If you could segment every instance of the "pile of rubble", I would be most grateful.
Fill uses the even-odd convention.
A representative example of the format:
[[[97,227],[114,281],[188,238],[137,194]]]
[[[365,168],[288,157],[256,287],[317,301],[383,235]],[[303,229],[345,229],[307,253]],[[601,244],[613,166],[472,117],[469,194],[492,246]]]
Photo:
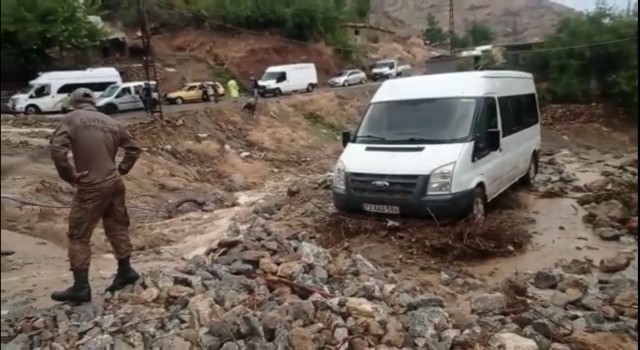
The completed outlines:
[[[257,219],[250,226],[210,248],[204,255],[195,256],[175,271],[153,271],[146,274],[142,284],[106,297],[103,305],[60,306],[52,309],[12,311],[2,322],[3,342],[10,339],[10,344],[30,348],[49,346],[54,349],[102,349],[110,345],[117,349],[160,348],[189,349],[190,347],[212,349],[310,349],[326,347],[365,349],[374,344],[383,344],[392,348],[425,348],[439,344],[447,348],[460,333],[444,310],[444,299],[413,287],[403,285],[359,255],[349,257],[331,256],[330,252],[298,237],[281,238],[269,231],[262,220]]]
[[[360,255],[345,256],[329,252],[298,235],[282,238],[271,232],[260,218],[254,217],[250,226],[232,229],[234,235],[217,242],[202,255],[196,255],[174,271],[152,271],[146,274],[142,283],[106,297],[104,302],[77,306],[60,306],[49,309],[12,310],[2,321],[2,340],[18,348],[85,349],[140,349],[145,348],[178,349],[303,349],[335,348],[340,349],[470,349],[475,344],[485,343],[490,349],[553,350],[571,349],[572,336],[579,332],[621,332],[637,335],[637,288],[634,281],[620,275],[610,275],[596,279],[591,274],[591,266],[583,261],[572,261],[555,270],[518,275],[505,281],[501,289],[472,295],[470,302],[472,315],[463,323],[452,319],[445,309],[444,299],[412,285],[398,281],[393,275],[376,267]]]

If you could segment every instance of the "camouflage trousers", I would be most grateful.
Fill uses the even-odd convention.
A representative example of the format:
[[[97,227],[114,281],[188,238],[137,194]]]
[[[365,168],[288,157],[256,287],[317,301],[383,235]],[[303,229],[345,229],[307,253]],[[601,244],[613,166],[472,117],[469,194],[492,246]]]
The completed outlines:
[[[128,230],[130,223],[125,201],[125,184],[120,178],[116,183],[105,187],[83,188],[78,190],[74,198],[69,216],[69,228],[67,233],[69,242],[68,254],[71,270],[88,269],[90,264],[91,256],[91,240],[92,234],[101,219],[106,236],[112,247],[116,258],[122,258],[130,256],[132,250],[132,246]]]

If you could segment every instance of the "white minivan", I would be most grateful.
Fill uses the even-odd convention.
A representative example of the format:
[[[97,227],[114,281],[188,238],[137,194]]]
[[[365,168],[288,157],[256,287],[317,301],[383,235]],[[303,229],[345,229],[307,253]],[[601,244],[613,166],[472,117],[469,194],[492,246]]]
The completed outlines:
[[[471,215],[478,219],[484,219],[486,204],[519,180],[531,184],[537,174],[541,135],[536,88],[532,74],[516,71],[474,71],[418,76],[385,81],[374,95],[355,133],[343,132],[342,139],[345,148],[334,168],[333,181],[333,202],[339,212],[364,211],[377,213],[419,215],[457,219]]]
[[[296,64],[274,66],[268,67],[258,83],[259,87],[259,94],[262,96],[270,95],[279,96],[283,94],[288,94],[301,91],[311,92],[318,86],[318,78],[315,64],[311,63],[300,63]]]
[[[140,95],[140,92],[147,81],[135,81],[112,85],[105,90],[98,98],[96,105],[98,109],[107,114],[112,114],[126,111],[139,110],[144,108],[143,102]],[[157,92],[157,85],[155,81],[147,82],[151,85],[152,91]],[[153,97],[157,99],[157,93],[155,93]]]
[[[110,85],[123,83],[120,73],[114,67],[103,67],[101,68],[89,68],[85,70],[61,71],[52,71],[42,73],[33,80],[29,82],[29,86],[25,89],[13,95],[9,102],[9,107],[15,112],[30,114],[42,112],[57,112],[62,111],[63,105],[63,99],[68,96],[71,92],[81,87],[90,89],[98,96],[107,89]]]

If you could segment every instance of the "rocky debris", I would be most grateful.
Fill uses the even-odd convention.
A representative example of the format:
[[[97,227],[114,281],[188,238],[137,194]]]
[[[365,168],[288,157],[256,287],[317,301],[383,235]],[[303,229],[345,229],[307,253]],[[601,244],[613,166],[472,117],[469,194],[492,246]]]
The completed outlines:
[[[567,197],[576,199],[577,205],[582,206],[587,213],[583,219],[593,227],[595,235],[604,240],[630,242],[624,239],[627,233],[637,237],[637,216],[638,198],[637,191],[638,181],[637,158],[631,158],[627,156],[603,156],[597,159],[590,159],[566,150],[557,152],[544,152],[541,161],[540,173],[537,178],[538,185],[537,190],[542,197]],[[585,183],[580,181],[579,176],[580,172],[586,172],[589,179],[596,178]]]
[[[2,322],[3,340],[14,346],[91,349],[115,348],[120,349],[153,348],[260,349],[367,348],[372,344],[383,344],[390,348],[431,349],[440,345],[450,349],[461,330],[454,330],[442,298],[412,286],[403,284],[359,255],[336,256],[298,235],[282,238],[271,232],[262,219],[254,215],[252,220],[241,228],[235,226],[226,238],[209,248],[205,255],[196,255],[174,271],[151,271],[146,274],[142,283],[107,297],[103,305],[59,306],[50,309],[13,311]]]
[[[628,335],[637,339],[637,293],[637,282],[620,274],[602,275],[596,276],[585,270],[577,269],[578,275],[561,268],[532,273],[520,273],[503,281],[501,290],[472,296],[470,300],[471,311],[476,317],[468,329],[463,331],[462,336],[469,334],[469,330],[477,326],[476,334],[494,334],[489,338],[490,349],[571,349],[571,337],[577,332],[586,333],[610,332]],[[574,266],[580,265],[575,261],[565,263]]]

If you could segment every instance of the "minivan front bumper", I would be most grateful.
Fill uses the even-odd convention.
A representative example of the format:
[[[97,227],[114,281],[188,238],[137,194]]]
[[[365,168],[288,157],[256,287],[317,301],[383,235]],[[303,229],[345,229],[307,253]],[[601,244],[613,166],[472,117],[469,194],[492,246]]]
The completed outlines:
[[[340,192],[333,190],[333,201],[334,205],[338,211],[345,212],[364,211],[363,206],[366,204],[390,206],[398,207],[401,215],[434,217],[441,218],[456,218],[464,216],[470,212],[473,204],[474,192],[470,190],[444,195],[432,195],[416,198],[411,197],[405,198],[389,198],[361,196],[346,192]]]
[[[333,189],[333,201],[337,210],[344,212],[364,211],[365,205],[398,207],[400,215],[421,216],[435,216],[441,218],[454,218],[466,215],[470,212],[473,205],[474,191],[469,190],[443,195],[427,195],[429,180],[429,175],[393,175],[358,173],[347,173],[345,177],[346,188],[342,190]]]

